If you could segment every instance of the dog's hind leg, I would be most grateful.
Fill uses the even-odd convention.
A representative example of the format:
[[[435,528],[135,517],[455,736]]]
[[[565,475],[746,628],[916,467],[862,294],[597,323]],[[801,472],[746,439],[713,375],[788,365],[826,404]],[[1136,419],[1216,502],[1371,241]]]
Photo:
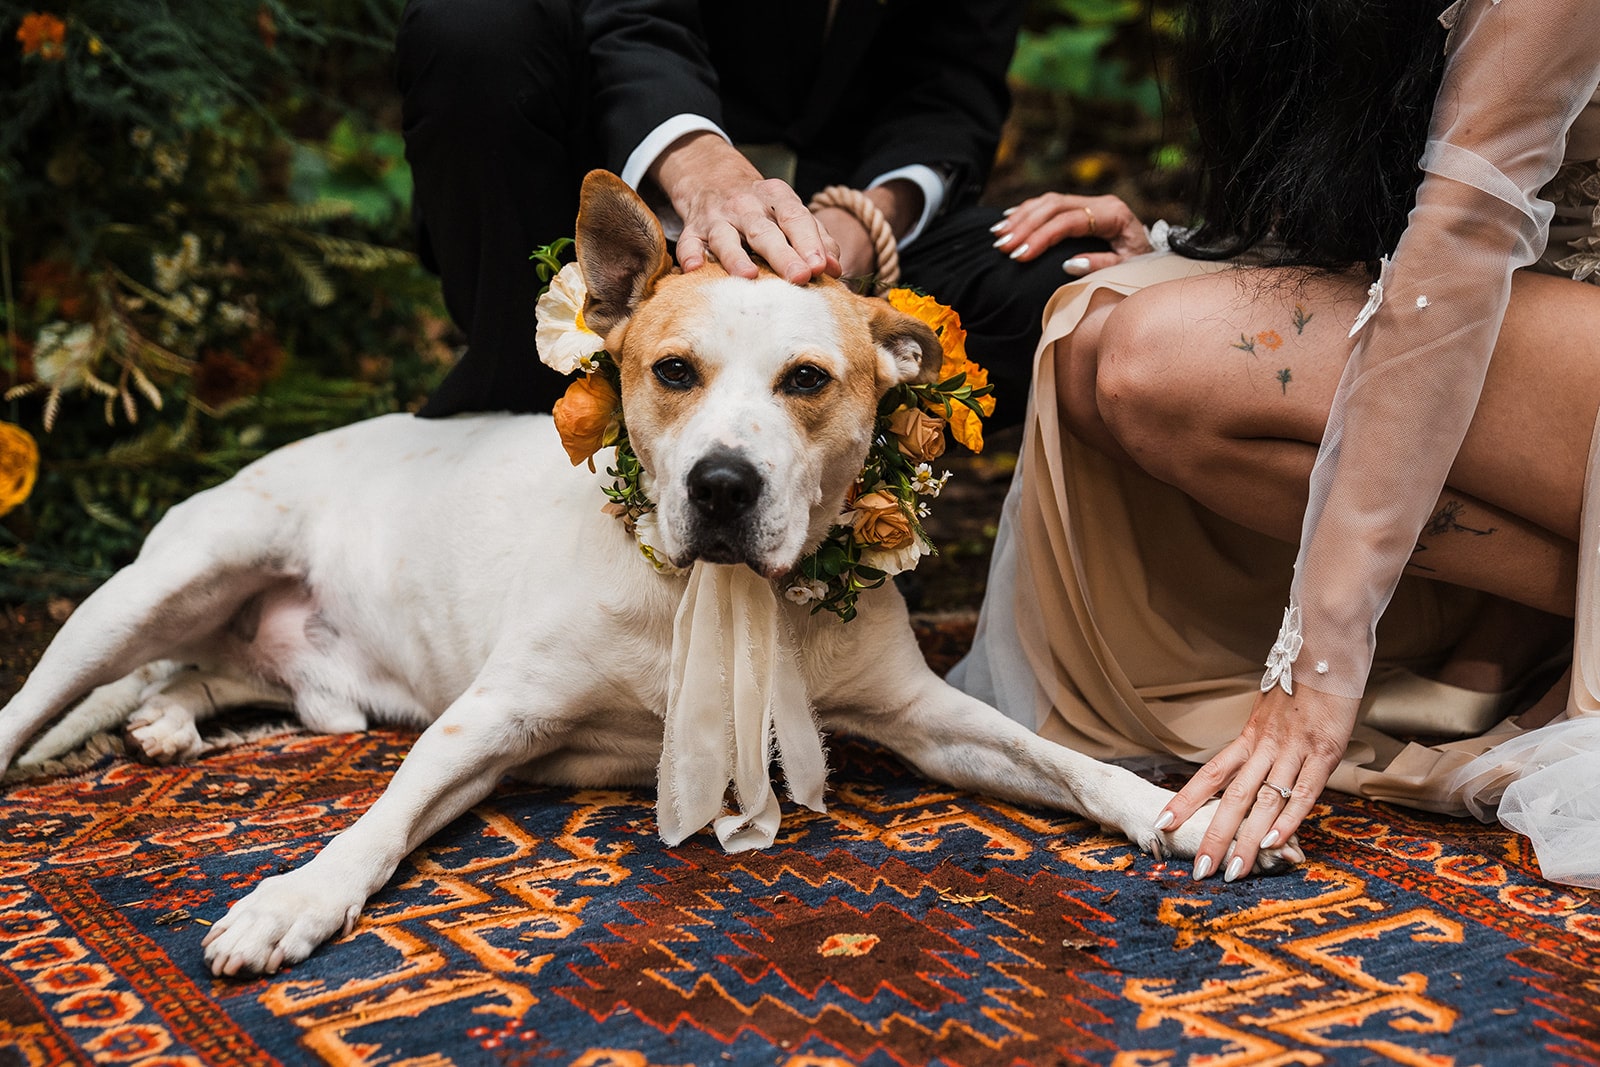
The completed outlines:
[[[93,736],[121,729],[131,713],[140,707],[150,689],[184,668],[182,664],[174,661],[157,661],[145,665],[115,681],[97,688],[30,744],[17,760],[17,768],[38,768],[77,749]]]
[[[204,749],[197,724],[225,710],[242,707],[265,707],[292,712],[295,702],[287,689],[253,678],[224,676],[203,670],[186,670],[172,677],[155,693],[143,701],[127,720],[125,728],[128,744],[156,763],[168,763],[194,758]]]
[[[23,686],[0,713],[0,771],[8,765],[28,738],[75,700],[99,686],[113,682],[156,660],[173,658],[176,651],[214,634],[248,598],[283,575],[283,569],[271,566],[265,558],[264,534],[248,521],[252,516],[237,513],[218,523],[218,507],[193,510],[200,497],[178,508],[158,527],[138,559],[106,582],[69,617]],[[182,522],[171,519],[189,508]]]

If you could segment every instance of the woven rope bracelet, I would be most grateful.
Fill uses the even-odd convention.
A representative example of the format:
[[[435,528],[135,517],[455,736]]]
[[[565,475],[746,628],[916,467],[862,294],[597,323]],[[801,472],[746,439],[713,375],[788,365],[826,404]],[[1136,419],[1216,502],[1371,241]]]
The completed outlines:
[[[877,284],[884,288],[892,287],[899,279],[900,272],[897,241],[889,224],[875,203],[862,191],[842,185],[835,185],[823,189],[812,197],[808,205],[811,210],[827,207],[839,208],[855,216],[867,230],[875,249]]]

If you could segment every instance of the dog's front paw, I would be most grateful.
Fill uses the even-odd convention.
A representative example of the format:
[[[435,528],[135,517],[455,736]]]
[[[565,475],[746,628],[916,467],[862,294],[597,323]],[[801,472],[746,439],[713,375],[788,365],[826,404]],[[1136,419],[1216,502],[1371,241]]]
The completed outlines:
[[[213,975],[276,973],[283,964],[298,962],[306,958],[320,945],[341,931],[347,935],[354,927],[364,900],[351,900],[337,885],[301,870],[265,879],[250,895],[233,906],[227,915],[214,925],[203,941],[204,957]]]
[[[1197,855],[1204,835],[1214,816],[1218,805],[1218,801],[1211,801],[1191,815],[1182,826],[1166,831],[1154,831],[1153,825],[1134,837],[1142,849],[1158,857],[1190,859]],[[1251,873],[1271,873],[1283,871],[1304,862],[1305,857],[1296,837],[1291,836],[1288,841],[1273,848],[1259,850]]]
[[[129,718],[123,730],[129,745],[144,757],[155,763],[166,764],[192,759],[201,753],[203,745],[193,714],[180,705],[158,701],[138,709]]]

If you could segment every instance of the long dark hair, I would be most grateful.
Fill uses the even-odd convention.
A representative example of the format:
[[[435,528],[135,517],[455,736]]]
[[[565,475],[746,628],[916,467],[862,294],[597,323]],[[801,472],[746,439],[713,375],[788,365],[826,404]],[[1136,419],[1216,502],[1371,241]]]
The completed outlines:
[[[1198,128],[1198,227],[1173,242],[1174,249],[1191,258],[1222,259],[1255,249],[1273,264],[1344,270],[1357,263],[1373,264],[1397,244],[1422,176],[1418,167],[1444,62],[1445,31],[1437,21],[1443,0],[1188,0],[1179,59],[1179,83]]]

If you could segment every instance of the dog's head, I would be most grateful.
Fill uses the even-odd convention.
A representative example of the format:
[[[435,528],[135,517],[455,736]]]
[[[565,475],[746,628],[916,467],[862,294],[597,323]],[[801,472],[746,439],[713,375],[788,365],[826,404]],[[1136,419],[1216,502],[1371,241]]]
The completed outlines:
[[[943,360],[938,339],[927,325],[825,277],[801,287],[765,272],[754,281],[730,276],[714,264],[687,274],[674,272],[659,223],[643,202],[614,175],[596,170],[584,182],[575,240],[588,294],[584,317],[619,363],[627,425],[633,447],[653,481],[663,550],[673,563],[744,563],[768,578],[785,574],[818,543],[836,520],[871,443],[878,401],[895,384],[933,380]]]

